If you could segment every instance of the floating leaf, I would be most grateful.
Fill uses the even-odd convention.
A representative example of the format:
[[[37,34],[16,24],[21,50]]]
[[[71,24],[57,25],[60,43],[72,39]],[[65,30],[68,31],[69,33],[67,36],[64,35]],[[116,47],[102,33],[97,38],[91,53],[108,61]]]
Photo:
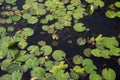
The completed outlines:
[[[9,19],[6,19],[6,23],[11,24],[12,23],[12,19],[11,18],[7,18]]]
[[[118,8],[120,8],[120,1],[118,1],[113,4]]]
[[[40,48],[40,49],[44,54],[45,55],[50,55],[52,51],[52,47],[48,45],[45,45]]]
[[[70,77],[73,78],[69,80],[78,80],[80,76],[79,75],[79,74],[73,71],[70,72]]]
[[[10,32],[14,31],[14,27],[13,26],[9,26],[7,29],[7,31],[11,31]]]
[[[32,77],[36,77],[38,79],[43,80],[44,77],[46,73],[44,69],[41,67],[37,67],[33,68],[33,70],[31,71],[31,75]]]
[[[109,10],[105,12],[105,15],[109,18],[115,18],[116,16],[116,15],[115,11]]]
[[[117,17],[120,18],[120,11],[117,11],[116,14]]]
[[[50,70],[51,69],[53,65],[53,61],[48,60],[48,61],[45,62],[45,66],[47,70]]]
[[[75,55],[73,58],[73,63],[76,64],[81,64],[83,60],[83,57],[78,55]]]
[[[22,49],[27,48],[25,47],[29,44],[24,40],[22,40],[18,43],[18,47]]]
[[[0,34],[2,36],[0,37],[5,36],[6,31],[5,27],[0,27]]]
[[[28,60],[31,56],[32,55],[27,54],[25,55],[19,56],[16,60],[16,61],[23,62]]]
[[[77,44],[81,46],[81,45],[85,45],[86,41],[86,39],[85,39],[81,37],[77,39]]]
[[[78,7],[73,14],[73,16],[76,20],[77,19],[83,18],[83,16],[85,9],[81,7]]]
[[[68,5],[67,8],[69,10],[74,10],[76,8],[72,5]]]
[[[39,65],[39,61],[38,58],[36,58],[30,59],[32,58],[28,59],[25,63],[25,65],[29,68],[34,68],[38,66]]]
[[[31,6],[32,5],[26,4],[25,4],[21,7],[25,10],[28,10]]]
[[[94,0],[94,5],[101,7],[101,8],[104,7],[105,4],[104,3],[102,0],[96,0],[95,2]]]
[[[26,28],[28,27],[24,28],[23,27],[22,35],[26,36],[30,36],[33,35],[34,32],[32,28]]]
[[[100,75],[93,73],[94,74],[90,74],[89,79],[92,80],[102,80],[102,77]]]
[[[105,37],[104,36],[102,43],[103,41],[104,46],[111,49],[111,48],[115,48],[116,47],[120,44],[118,42],[115,38]]]
[[[25,19],[28,19],[32,17],[31,14],[27,13],[26,13],[21,16]]]
[[[21,17],[20,15],[14,15],[10,17],[12,18],[11,19],[14,21],[18,21],[22,18]]]
[[[32,45],[28,47],[27,50],[31,52],[29,53],[34,53],[39,52],[40,54],[39,49],[39,47],[34,45]]]
[[[83,23],[76,23],[73,27],[74,30],[78,32],[82,32],[86,30],[86,28]]]
[[[44,19],[42,19],[41,18],[40,23],[45,24],[49,23],[48,22],[48,20]]]
[[[11,59],[7,59],[3,61],[2,62],[1,69],[5,71],[7,71],[7,67],[11,64]]]
[[[69,76],[68,72],[65,72],[64,70],[61,70],[57,71],[57,72],[53,74],[57,80],[68,80]]]
[[[82,63],[83,66],[85,71],[90,74],[92,73],[96,73],[97,67],[94,65],[92,60],[90,59],[84,59]]]
[[[34,24],[38,22],[38,18],[33,16],[31,17],[26,21],[30,24]]]
[[[102,75],[105,80],[115,80],[116,76],[116,74],[114,70],[110,68],[108,69],[106,68],[102,70]]]
[[[99,57],[101,57],[100,51],[101,52],[99,49],[93,49],[91,52],[94,56]]]
[[[1,75],[0,80],[12,80],[12,76],[10,74],[6,74],[2,76]]]
[[[44,25],[42,26],[42,30],[47,31],[48,31],[49,27],[50,26]]]
[[[45,57],[41,57],[40,59],[39,57],[39,62],[40,64],[44,64],[46,60]]]
[[[39,47],[40,46],[42,46],[46,45],[46,42],[42,40],[38,42]]]
[[[7,68],[7,72],[12,73],[15,71],[19,71],[21,67],[21,66],[15,63],[10,64]]]
[[[86,57],[90,57],[91,55],[91,53],[92,49],[90,48],[86,48],[86,50],[85,48],[83,52]]]
[[[84,0],[89,3],[92,3],[96,0]]]
[[[76,73],[81,74],[85,73],[84,72],[84,68],[82,68],[79,66],[75,66],[73,69]]]
[[[100,52],[102,57],[107,58],[105,59],[109,59],[111,54],[112,53],[108,50],[101,50],[101,52]]]
[[[66,57],[66,53],[64,51],[60,50],[56,50],[52,53],[52,57],[56,60],[62,60]]]
[[[22,73],[21,73],[17,71],[16,71],[12,73],[12,80],[21,80],[22,78]]]
[[[47,14],[49,15],[45,15],[47,16],[45,17],[47,21],[50,21],[54,19],[54,16],[50,14]]]
[[[13,4],[18,0],[6,0],[4,1],[8,4]]]

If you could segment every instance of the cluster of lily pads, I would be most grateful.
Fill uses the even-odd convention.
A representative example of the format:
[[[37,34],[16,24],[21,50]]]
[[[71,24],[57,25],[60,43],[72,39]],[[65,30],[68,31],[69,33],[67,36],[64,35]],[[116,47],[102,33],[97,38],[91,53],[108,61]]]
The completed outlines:
[[[98,37],[93,37],[89,40],[91,43],[95,43],[95,49],[87,48],[83,51],[84,57],[80,55],[76,55],[70,60],[69,61],[66,57],[66,53],[62,50],[54,50],[51,45],[45,44],[48,43],[42,40],[41,40],[35,45],[31,45],[27,42],[28,38],[34,34],[34,30],[33,29],[29,27],[25,27],[21,29],[16,31],[15,29],[16,25],[23,21],[28,24],[33,25],[38,24],[42,24],[41,29],[43,29],[43,31],[47,32],[51,35],[53,39],[59,39],[59,37],[57,31],[59,31],[69,27],[76,31],[76,33],[79,33],[89,31],[89,30],[82,22],[78,21],[85,16],[87,16],[86,14],[92,15],[93,14],[95,9],[104,7],[105,3],[101,0],[85,0],[88,5],[86,6],[79,0],[27,0],[23,1],[23,5],[22,6],[18,6],[16,5],[19,0],[0,0],[1,9],[0,18],[0,61],[1,70],[7,73],[3,75],[0,78],[0,80],[24,80],[23,74],[24,76],[28,71],[31,77],[31,80],[79,80],[80,78],[89,76],[89,80],[115,80],[116,76],[116,75],[115,71],[111,68],[104,68],[101,72],[101,74],[98,74],[98,70],[97,66],[94,65],[94,63],[90,57],[90,56],[101,57],[106,58],[104,59],[109,59],[113,56],[120,56],[120,52],[119,43],[116,39],[117,38],[109,37],[103,37],[102,35],[98,35]],[[88,41],[84,38],[81,37],[76,40],[77,44],[81,46],[81,45],[85,45]],[[115,6],[119,8],[119,2],[115,2]],[[41,26],[36,26],[39,27]]]
[[[108,18],[113,18],[117,17],[120,18],[120,9],[119,11],[120,7],[120,1],[116,2],[115,3],[108,6],[108,9],[105,14]]]

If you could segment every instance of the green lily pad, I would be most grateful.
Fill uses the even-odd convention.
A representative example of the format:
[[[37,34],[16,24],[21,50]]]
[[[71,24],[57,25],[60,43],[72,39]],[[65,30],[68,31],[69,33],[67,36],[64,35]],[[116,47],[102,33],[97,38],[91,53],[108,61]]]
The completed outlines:
[[[22,73],[17,71],[16,71],[12,73],[12,80],[21,80],[22,78]]]
[[[86,48],[86,50],[85,48],[83,52],[86,57],[90,57],[91,55],[91,53],[92,49],[90,48]]]
[[[77,39],[77,44],[81,46],[81,45],[85,45],[86,41],[86,39],[85,39],[81,37]]]
[[[31,76],[34,77],[35,77],[40,80],[44,80],[43,79],[46,73],[44,69],[45,68],[39,67],[35,67],[37,68],[33,68],[33,70],[31,72]]]
[[[109,18],[115,18],[116,16],[116,15],[115,11],[109,10],[105,12],[105,15]]]
[[[106,69],[108,68],[106,68],[102,70],[102,75],[105,80],[115,80],[116,76],[116,74],[114,70],[110,68]]]
[[[48,25],[43,25],[42,28],[43,29],[41,30],[48,31],[49,27]]]
[[[100,75],[93,73],[94,74],[90,74],[89,79],[92,80],[102,80],[102,77]]]
[[[5,71],[7,71],[7,67],[10,65],[11,61],[11,59],[7,59],[3,61],[2,62],[1,69]]]
[[[74,30],[78,32],[82,32],[86,30],[86,28],[83,23],[76,23],[73,27]]]
[[[24,40],[22,40],[18,43],[18,47],[22,49],[27,48],[25,47],[29,44]]]
[[[26,13],[21,16],[25,19],[28,19],[32,17],[31,14],[27,13]]]
[[[104,7],[105,4],[104,3],[102,0],[98,0],[94,1],[94,4],[97,6],[102,7],[100,8]]]
[[[75,55],[73,58],[73,63],[76,64],[81,64],[83,60],[83,57],[78,55]]]
[[[0,80],[12,80],[12,76],[10,74],[6,74],[2,76],[1,75]]]
[[[49,15],[45,15],[47,16],[45,17],[47,21],[50,21],[54,19],[54,16],[50,14],[47,14]]]
[[[6,0],[4,1],[8,4],[13,4],[18,0]]]
[[[117,17],[120,18],[120,11],[117,11],[116,14]]]
[[[45,55],[50,55],[52,51],[52,47],[48,45],[45,45],[40,48],[40,49],[44,54]]]
[[[120,1],[118,1],[113,4],[118,8],[120,8]]]
[[[16,15],[11,16],[12,20],[15,21],[19,21],[21,17],[22,16]]]
[[[17,71],[21,69],[21,66],[17,64],[13,63],[11,64],[7,67],[7,72],[12,73],[15,71]]]
[[[28,68],[34,68],[38,66],[39,65],[39,61],[38,58],[34,57],[36,58],[31,58],[26,61],[25,64]]]
[[[89,3],[92,3],[96,0],[84,0]]]
[[[56,50],[52,53],[52,57],[56,60],[62,60],[66,57],[66,53],[64,51],[60,50]]]
[[[38,18],[33,16],[31,17],[26,21],[30,24],[34,24],[38,22]]]

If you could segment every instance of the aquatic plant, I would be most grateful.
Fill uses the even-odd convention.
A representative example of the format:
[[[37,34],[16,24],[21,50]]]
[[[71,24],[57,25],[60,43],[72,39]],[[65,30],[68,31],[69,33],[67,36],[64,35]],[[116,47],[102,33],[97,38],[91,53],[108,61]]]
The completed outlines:
[[[114,70],[110,68],[105,68],[101,71],[99,75],[98,70],[98,66],[96,66],[91,57],[102,57],[106,59],[110,59],[113,56],[120,56],[120,52],[119,43],[116,38],[112,37],[103,37],[101,34],[96,37],[93,37],[89,39],[87,39],[86,35],[89,30],[84,23],[83,24],[80,20],[89,14],[90,15],[94,14],[94,11],[99,8],[103,8],[105,4],[104,1],[100,0],[85,0],[84,4],[81,0],[28,0],[24,0],[22,4],[23,5],[18,6],[19,0],[0,0],[1,11],[0,16],[0,61],[1,70],[6,72],[5,74],[1,75],[0,80],[24,80],[24,76],[28,72],[30,75],[30,79],[33,80],[77,80],[80,78],[88,76],[90,80],[96,80],[94,79],[101,80],[103,79],[108,80],[115,80],[116,76],[116,74]],[[80,53],[82,53],[86,56],[78,55],[80,54],[75,55],[71,58],[68,58],[68,56],[66,52],[60,49],[55,49],[55,46],[59,46],[57,40],[61,40],[60,37],[61,37],[60,33],[63,33],[61,32],[68,29],[72,29],[71,32],[75,33],[80,34],[75,41],[79,46],[80,47],[81,47],[89,43],[93,43],[91,44],[95,46],[93,48],[85,47],[84,52],[80,51]],[[37,27],[42,27],[40,28],[44,31],[39,34],[44,34],[48,33],[47,35],[51,37],[54,41],[50,44],[43,39],[37,42],[37,44],[32,44],[32,46],[29,42],[29,38],[35,34],[33,30]],[[108,6],[110,9],[106,11],[105,15],[110,18],[120,17],[120,11],[115,9],[120,9],[120,3],[119,1],[114,3],[114,7]],[[71,41],[70,43],[72,44],[75,43]],[[118,58],[118,65],[120,61]],[[69,38],[67,37],[72,36],[70,35],[66,37]]]

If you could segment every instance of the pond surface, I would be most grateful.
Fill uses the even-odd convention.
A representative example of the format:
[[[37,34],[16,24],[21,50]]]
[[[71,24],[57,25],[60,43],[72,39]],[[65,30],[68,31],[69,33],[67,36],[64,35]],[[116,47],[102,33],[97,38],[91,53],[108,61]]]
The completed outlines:
[[[93,48],[94,46],[90,44],[86,44],[85,46],[78,46],[76,43],[76,39],[79,37],[83,36],[85,37],[96,36],[100,34],[103,34],[103,36],[117,37],[120,33],[120,20],[119,18],[111,19],[107,18],[104,14],[104,9],[100,9],[96,10],[94,14],[92,16],[88,16],[80,20],[82,22],[91,30],[84,36],[85,33],[79,34],[80,33],[75,33],[71,28],[67,28],[62,31],[59,31],[58,34],[59,38],[58,40],[53,40],[50,35],[45,32],[42,31],[40,26],[42,26],[38,24],[36,25],[29,25],[27,26],[32,26],[34,28],[35,32],[35,34],[33,36],[29,37],[28,41],[29,45],[33,45],[37,44],[37,42],[41,40],[45,40],[46,41],[48,45],[50,45],[55,49],[59,49],[64,50],[67,54],[67,58],[71,59],[73,56],[78,54],[79,55],[83,55],[82,53],[85,48],[88,47]],[[104,68],[109,67],[115,70],[115,71],[117,75],[116,80],[120,80],[120,67],[117,62],[118,57],[112,57],[112,58],[107,60],[102,58],[96,58],[92,56],[91,57],[91,58],[96,66],[98,67],[98,73],[101,73],[101,70]],[[25,79],[23,80],[30,80],[27,78],[30,78],[29,73],[30,72],[25,73],[28,75],[24,75]],[[79,79],[82,80],[89,80],[87,76],[86,78]],[[56,46],[52,44],[55,41],[57,42],[57,46]],[[1,75],[5,73],[0,71],[0,73]],[[19,28],[21,28],[21,26],[19,23]],[[120,44],[120,37],[118,40]],[[71,43],[68,43],[68,41],[71,41]],[[111,1],[112,3],[112,0]]]

